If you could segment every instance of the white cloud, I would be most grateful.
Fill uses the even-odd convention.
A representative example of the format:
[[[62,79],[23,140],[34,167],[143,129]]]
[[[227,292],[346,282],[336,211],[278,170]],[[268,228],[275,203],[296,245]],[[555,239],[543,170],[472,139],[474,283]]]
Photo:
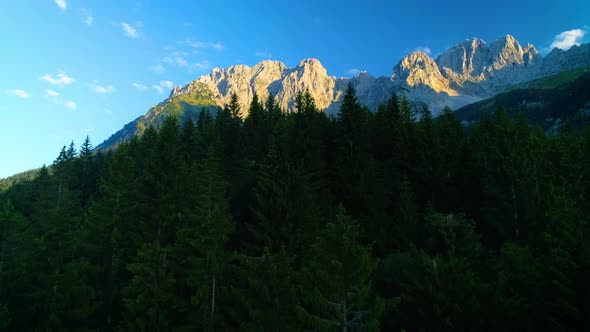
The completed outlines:
[[[137,29],[132,26],[131,24],[124,22],[123,22],[119,24],[123,30],[125,36],[135,39],[139,37],[139,35]]]
[[[160,86],[170,89],[172,89],[172,88],[174,85],[172,81],[161,81],[160,84]]]
[[[550,49],[559,48],[563,50],[567,50],[575,45],[580,45],[587,31],[580,29],[575,29],[567,31],[561,32],[560,34],[556,35],[553,41],[550,46]]]
[[[204,60],[199,62],[193,63],[190,65],[189,70],[205,70],[210,68],[211,66],[211,65],[208,61]]]
[[[7,90],[6,92],[13,95],[17,96],[21,98],[26,99],[30,97],[30,94],[27,92],[23,90],[19,89],[15,89],[11,90]]]
[[[138,83],[134,82],[133,84],[132,82],[132,86],[136,88],[136,89],[140,91],[144,91],[148,89],[149,88],[145,85]]]
[[[174,51],[170,53],[171,56],[178,57],[185,57],[189,55],[189,53],[184,51]]]
[[[75,102],[71,101],[65,101],[64,104],[64,106],[70,109],[75,110],[77,108],[77,104]]]
[[[59,8],[60,7],[63,11],[64,10],[68,7],[67,6],[66,0],[55,0],[55,2]]]
[[[76,81],[75,80],[75,79],[69,76],[64,72],[59,72],[58,74],[54,76],[49,74],[47,74],[41,77],[40,80],[44,80],[53,85],[68,85]]]
[[[263,51],[259,51],[254,54],[258,57],[269,59],[273,58],[272,57],[272,54],[269,52]]]
[[[177,43],[182,45],[186,45],[193,48],[207,49],[212,48],[217,50],[221,50],[225,47],[224,46],[221,42],[207,42],[199,41],[191,39],[184,39],[186,40],[178,41]]]
[[[355,76],[360,73],[360,70],[355,68],[351,68],[346,71],[347,74],[351,76]]]
[[[175,57],[174,60],[177,65],[183,67],[187,66],[188,64],[187,60],[181,57]]]
[[[180,67],[185,67],[188,65],[188,61],[185,59],[181,57],[165,57],[161,60],[165,63],[174,64]]]
[[[188,39],[184,39],[186,40],[180,41],[179,40],[178,44],[186,45],[195,48],[207,48],[207,43],[199,41]]]
[[[159,64],[157,65],[153,65],[155,66],[150,67],[150,71],[151,70],[156,73],[160,73],[160,74],[165,72],[165,67],[163,65]]]
[[[109,116],[110,115],[113,113],[111,109],[105,109],[105,114],[106,112]]]
[[[110,85],[102,86],[97,84],[91,84],[89,86],[92,91],[97,93],[104,94],[105,94],[117,91],[116,90],[112,85]]]
[[[167,81],[162,81],[158,84],[160,85],[152,85],[152,88],[161,94],[165,92],[165,89],[172,89],[174,85],[172,81],[165,80]]]
[[[51,90],[46,90],[47,95],[51,97],[55,97],[59,96],[59,93],[55,91]]]
[[[429,47],[425,47],[419,46],[421,47],[417,47],[414,51],[415,52],[420,52],[424,53],[428,55],[431,55],[431,49]]]
[[[89,133],[94,132],[95,129],[91,127],[92,128],[87,128],[83,130],[87,133]]]
[[[84,8],[83,7],[80,11],[83,13],[84,17],[84,18],[83,22],[88,26],[92,26],[93,22],[93,18],[88,10]]]

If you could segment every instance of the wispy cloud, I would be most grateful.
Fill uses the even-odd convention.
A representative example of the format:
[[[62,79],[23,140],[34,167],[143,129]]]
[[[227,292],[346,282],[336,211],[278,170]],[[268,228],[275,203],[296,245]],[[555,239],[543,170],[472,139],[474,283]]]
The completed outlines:
[[[223,43],[219,42],[206,42],[190,39],[186,39],[184,40],[176,42],[181,45],[185,45],[194,48],[207,49],[211,49],[222,50],[224,47]]]
[[[198,70],[206,70],[212,67],[208,60],[204,60],[199,62],[193,63],[189,66],[189,71]]]
[[[64,104],[64,106],[72,110],[75,110],[77,108],[77,104],[73,101],[65,101]]]
[[[14,89],[12,90],[7,90],[6,92],[8,93],[24,99],[26,99],[30,97],[30,94],[27,92],[23,90],[19,89]]]
[[[84,8],[83,8],[80,10],[84,16],[84,18],[83,22],[88,26],[92,26],[93,22],[93,15],[92,17],[90,11]]]
[[[355,68],[351,68],[346,71],[347,74],[351,76],[355,76],[360,73],[360,70]]]
[[[185,57],[189,55],[189,53],[185,51],[172,51],[170,54],[170,56],[179,57]]]
[[[58,97],[60,94],[57,92],[53,90],[46,90],[46,92],[47,96],[52,97]]]
[[[550,46],[550,49],[558,48],[563,50],[567,50],[575,45],[580,45],[583,39],[587,32],[587,30],[579,29],[574,29],[572,30],[564,31],[555,36],[553,41]]]
[[[167,56],[162,59],[163,62],[166,63],[170,64],[174,64],[180,67],[185,67],[188,65],[188,61],[182,57],[178,56],[174,57],[169,57]]]
[[[161,94],[165,92],[165,89],[169,89],[168,90],[172,89],[174,85],[172,81],[165,80],[160,82],[159,85],[152,85],[152,88]]]
[[[120,25],[124,33],[124,35],[130,38],[137,39],[139,36],[137,29],[130,24],[125,22],[121,22]]]
[[[259,51],[255,53],[256,56],[262,58],[271,59],[272,57],[272,53],[265,51]]]
[[[75,80],[75,79],[69,76],[64,72],[60,72],[56,75],[47,74],[41,77],[40,80],[44,80],[53,85],[68,85],[76,81]]]
[[[431,55],[431,49],[428,47],[418,46],[420,47],[418,47],[413,51],[416,52],[420,52],[424,53],[428,55]]]
[[[90,84],[89,86],[91,91],[95,92],[96,93],[105,94],[114,92],[117,90],[111,85],[106,85],[104,86],[96,84]]]
[[[61,9],[64,10],[66,10],[67,6],[66,0],[55,0],[56,5]]]
[[[172,88],[174,85],[172,81],[161,81],[160,84],[160,86],[170,89],[172,89]]]
[[[133,85],[132,86],[136,88],[136,89],[140,91],[144,91],[148,89],[149,88],[145,85],[135,82],[131,84]]]
[[[111,115],[113,113],[111,109],[105,109],[105,113],[109,115]]]
[[[156,64],[158,65],[151,66],[150,69],[151,70],[156,73],[158,73],[160,74],[165,72],[166,71],[164,66],[161,64]]]

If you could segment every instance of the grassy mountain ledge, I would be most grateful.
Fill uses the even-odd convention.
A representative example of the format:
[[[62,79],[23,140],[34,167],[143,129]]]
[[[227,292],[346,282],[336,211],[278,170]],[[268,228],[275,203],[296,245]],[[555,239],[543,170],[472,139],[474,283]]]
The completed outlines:
[[[192,87],[191,92],[186,94],[173,95],[173,91],[168,98],[162,102],[154,106],[144,115],[127,124],[120,130],[96,147],[97,150],[106,150],[117,147],[120,144],[136,136],[141,136],[149,125],[159,128],[166,118],[170,116],[176,117],[183,123],[189,119],[196,121],[201,110],[209,111],[212,115],[216,114],[219,108],[213,99],[212,93],[204,85],[194,81],[190,86]]]

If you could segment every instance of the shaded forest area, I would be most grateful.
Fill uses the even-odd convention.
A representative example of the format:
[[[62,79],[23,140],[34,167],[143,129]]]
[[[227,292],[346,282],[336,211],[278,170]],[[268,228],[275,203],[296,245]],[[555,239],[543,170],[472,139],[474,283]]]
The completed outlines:
[[[174,118],[107,153],[94,153],[88,140],[77,150],[75,146],[65,147],[50,168],[42,168],[33,180],[19,182],[0,195],[0,330],[13,331],[485,331],[590,330],[590,204],[590,132],[549,135],[521,119],[513,120],[500,110],[465,131],[449,109],[434,120],[426,108],[414,113],[407,99],[394,96],[374,114],[359,104],[350,86],[337,117],[329,117],[317,109],[309,92],[298,94],[293,113],[281,112],[271,97],[263,103],[255,97],[246,119],[239,118],[237,98],[215,116],[203,111],[195,122],[181,124]]]

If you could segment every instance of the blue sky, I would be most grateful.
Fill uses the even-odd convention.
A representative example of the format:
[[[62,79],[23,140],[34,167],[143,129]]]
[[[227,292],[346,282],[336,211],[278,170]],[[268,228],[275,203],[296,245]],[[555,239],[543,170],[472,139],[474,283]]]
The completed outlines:
[[[376,76],[391,74],[392,67],[405,55],[417,49],[427,50],[434,56],[463,39],[476,37],[491,41],[510,33],[522,43],[532,43],[542,50],[554,45],[566,48],[574,43],[590,41],[590,4],[587,0],[571,1],[398,1],[295,1],[291,0],[251,1],[61,0],[4,0],[0,5],[0,177],[52,163],[62,146],[73,140],[78,147],[87,134],[95,145],[166,97],[172,85],[183,85],[217,67],[225,67],[240,63],[252,65],[266,58],[279,60],[292,67],[304,58],[315,57],[335,76],[350,76],[359,70],[366,70]]]

